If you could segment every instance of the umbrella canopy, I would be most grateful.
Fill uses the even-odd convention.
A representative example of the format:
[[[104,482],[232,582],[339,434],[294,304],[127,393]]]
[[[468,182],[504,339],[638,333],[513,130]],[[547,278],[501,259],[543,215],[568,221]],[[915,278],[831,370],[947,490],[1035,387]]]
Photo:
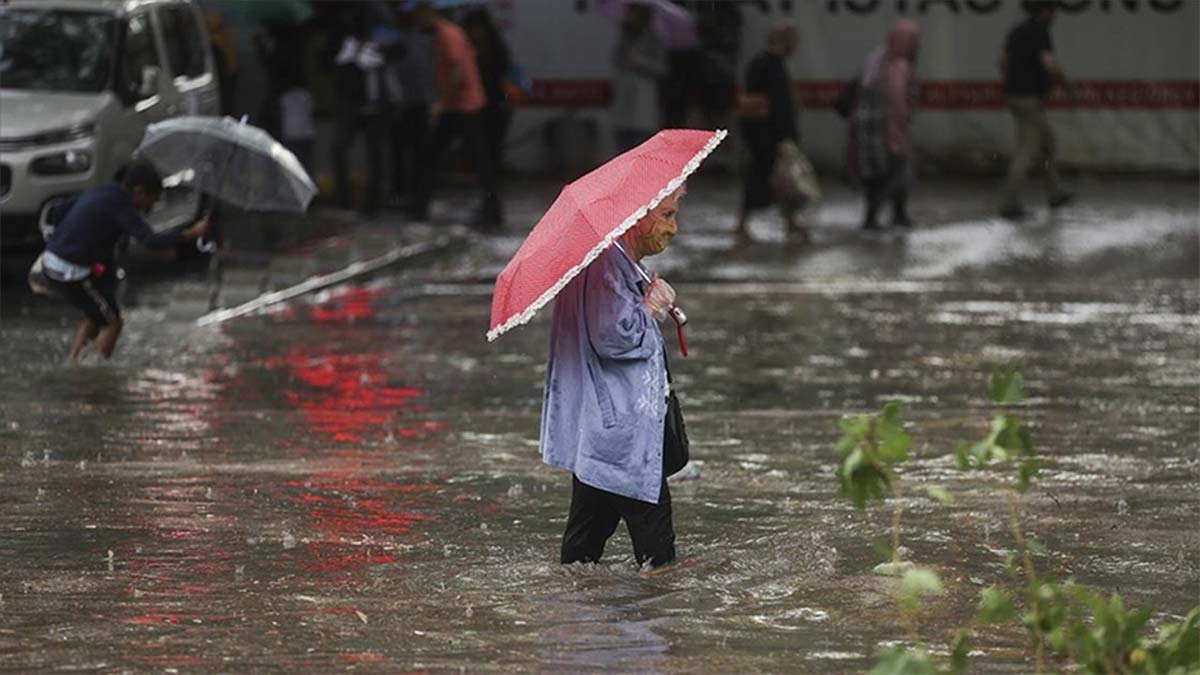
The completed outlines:
[[[615,240],[679,187],[726,136],[726,131],[676,129],[661,131],[644,143],[621,155],[566,186],[497,278],[493,296],[490,328],[487,335],[490,342],[511,328],[525,323]]]
[[[597,9],[608,19],[619,23],[623,19],[627,6],[633,4],[649,5],[652,11],[651,28],[668,49],[688,49],[698,46],[699,40],[695,16],[688,10],[667,0],[598,0]]]
[[[191,169],[194,173],[192,185],[195,189],[246,210],[304,212],[318,189],[295,156],[263,130],[228,117],[182,116],[150,125],[136,154],[148,160],[166,175]]]

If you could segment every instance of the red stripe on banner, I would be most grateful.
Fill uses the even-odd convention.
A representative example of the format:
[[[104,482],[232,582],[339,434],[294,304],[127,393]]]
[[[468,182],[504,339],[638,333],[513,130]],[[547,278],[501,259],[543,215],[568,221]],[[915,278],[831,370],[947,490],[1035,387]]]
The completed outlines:
[[[1070,92],[1056,91],[1049,100],[1049,106],[1055,108],[1151,109],[1195,109],[1200,107],[1200,80],[1090,80],[1072,82]],[[920,88],[920,107],[928,109],[1001,109],[1006,107],[1006,98],[1002,83],[995,81],[956,80],[923,82]],[[607,107],[611,100],[611,82],[599,79],[535,80],[531,93],[520,104],[529,107],[559,107],[578,108]],[[834,81],[801,81],[794,84],[800,106],[810,109],[829,108],[845,83]]]
[[[521,101],[521,105],[533,107],[607,107],[611,100],[611,82],[607,80],[535,80],[530,93]]]

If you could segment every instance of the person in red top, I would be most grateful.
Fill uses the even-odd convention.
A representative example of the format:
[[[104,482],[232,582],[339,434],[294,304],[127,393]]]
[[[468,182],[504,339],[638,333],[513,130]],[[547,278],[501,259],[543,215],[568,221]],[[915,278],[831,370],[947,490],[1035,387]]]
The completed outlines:
[[[437,99],[430,108],[436,123],[427,156],[428,164],[410,208],[410,217],[414,220],[428,220],[428,206],[436,187],[436,173],[441,156],[454,141],[461,138],[467,145],[480,180],[482,202],[472,219],[472,225],[485,230],[499,229],[504,224],[498,190],[497,168],[488,148],[484,115],[486,98],[476,60],[476,55],[467,35],[461,27],[443,17],[425,0],[410,3],[416,25],[433,36],[434,50],[434,71]]]

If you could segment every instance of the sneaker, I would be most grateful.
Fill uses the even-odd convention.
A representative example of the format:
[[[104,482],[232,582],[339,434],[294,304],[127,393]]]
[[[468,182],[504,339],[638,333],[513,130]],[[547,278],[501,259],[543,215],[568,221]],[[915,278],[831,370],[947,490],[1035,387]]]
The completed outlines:
[[[1065,192],[1058,192],[1049,196],[1048,201],[1049,208],[1057,208],[1068,205],[1074,202],[1075,200],[1074,196]]]
[[[1015,221],[1023,220],[1028,217],[1028,213],[1021,205],[1008,205],[1000,209],[1000,216],[1008,220]]]

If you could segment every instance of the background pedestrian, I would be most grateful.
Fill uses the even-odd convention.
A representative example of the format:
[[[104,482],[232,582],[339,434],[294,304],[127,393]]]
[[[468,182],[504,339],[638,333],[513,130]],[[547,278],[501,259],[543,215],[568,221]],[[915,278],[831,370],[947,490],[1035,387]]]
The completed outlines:
[[[798,42],[798,33],[793,23],[781,21],[772,25],[768,33],[766,48],[747,65],[745,85],[747,100],[743,104],[741,129],[749,160],[744,178],[742,200],[735,229],[736,234],[742,238],[749,238],[748,219],[751,212],[770,206],[774,201],[771,180],[780,143],[787,140],[800,144],[795,105],[786,60],[794,52]],[[787,222],[789,232],[807,239],[807,233],[797,220]]]
[[[628,3],[622,19],[618,41],[613,54],[614,75],[611,114],[615,146],[618,153],[629,150],[645,141],[660,128],[661,112],[659,97],[660,80],[668,73],[668,51],[650,27],[654,9],[648,4]]]
[[[415,2],[413,16],[417,26],[433,36],[433,61],[437,98],[431,107],[431,116],[435,121],[428,159],[416,198],[410,206],[410,218],[420,221],[429,220],[428,207],[436,187],[439,161],[454,141],[461,139],[466,145],[478,174],[481,191],[481,202],[471,219],[471,224],[479,229],[492,230],[502,227],[503,219],[496,168],[488,146],[484,115],[486,99],[474,50],[468,37],[460,26],[442,16],[426,1]]]
[[[487,9],[477,7],[462,17],[461,24],[475,49],[476,61],[485,94],[484,124],[490,158],[497,171],[502,171],[504,166],[503,156],[505,142],[511,122],[513,110],[506,94],[505,83],[513,66],[511,51],[500,30]]]
[[[872,51],[864,64],[850,118],[848,149],[848,160],[852,173],[862,181],[865,189],[864,230],[877,229],[877,211],[889,199],[892,204],[892,226],[911,227],[912,222],[907,209],[908,189],[911,173],[911,128],[913,111],[917,102],[918,85],[915,70],[919,38],[918,24],[901,19],[890,32],[885,44]]]
[[[397,9],[398,44],[395,58],[391,60],[391,67],[398,79],[401,91],[400,105],[392,120],[391,134],[393,185],[396,196],[406,200],[415,199],[418,178],[426,169],[431,101],[435,98],[432,61],[433,39],[430,33],[417,29],[412,12],[399,5]]]
[[[1045,100],[1055,86],[1065,86],[1066,79],[1054,54],[1050,28],[1055,16],[1055,1],[1027,1],[1023,4],[1029,17],[1009,31],[1000,60],[1008,103],[1015,125],[1015,143],[1003,195],[1000,214],[1007,219],[1020,219],[1027,215],[1021,200],[1022,185],[1030,168],[1040,160],[1044,169],[1049,204],[1053,209],[1071,202],[1071,196],[1062,189],[1056,163],[1055,137],[1046,114]]]

